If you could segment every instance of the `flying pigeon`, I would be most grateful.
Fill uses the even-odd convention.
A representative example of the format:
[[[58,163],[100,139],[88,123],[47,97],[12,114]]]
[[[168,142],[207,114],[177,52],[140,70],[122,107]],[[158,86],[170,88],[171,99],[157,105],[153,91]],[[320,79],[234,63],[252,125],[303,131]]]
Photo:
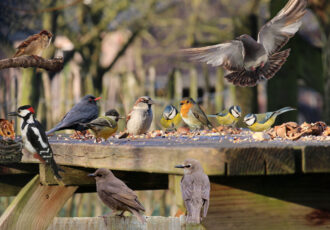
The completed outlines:
[[[254,86],[258,84],[260,80],[267,79],[271,79],[286,61],[290,53],[290,49],[280,51],[281,49],[298,30],[302,22],[302,18],[306,12],[307,0],[289,0],[285,6],[273,19],[263,26],[259,32],[257,41],[250,36],[245,34],[240,36],[233,40],[223,43],[211,46],[197,48],[183,49],[182,52],[192,60],[204,62],[213,66],[221,66],[229,72],[224,76],[228,81],[238,86]]]

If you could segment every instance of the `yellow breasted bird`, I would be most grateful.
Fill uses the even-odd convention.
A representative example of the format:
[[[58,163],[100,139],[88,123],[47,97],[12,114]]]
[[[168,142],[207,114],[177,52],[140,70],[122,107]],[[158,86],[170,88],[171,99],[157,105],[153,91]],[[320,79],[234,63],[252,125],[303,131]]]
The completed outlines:
[[[247,114],[244,118],[244,122],[248,127],[251,130],[257,132],[259,132],[267,130],[273,125],[275,121],[277,116],[283,113],[290,111],[295,110],[294,108],[290,107],[285,107],[273,112],[269,112],[261,114]]]
[[[235,125],[238,121],[241,116],[241,108],[238,106],[232,106],[228,109],[230,110],[223,110],[223,111],[216,114],[210,115],[206,115],[209,117],[215,117],[220,125],[228,126]]]
[[[180,113],[183,120],[190,128],[194,130],[198,130],[203,128],[203,126],[206,126],[211,129],[215,128],[212,124],[208,119],[206,115],[195,101],[191,98],[185,98],[180,102],[181,108]]]
[[[176,108],[172,105],[167,105],[169,106],[166,106],[162,114],[162,117],[160,121],[161,125],[166,129],[175,129],[182,119],[180,114]]]
[[[111,136],[117,131],[118,127],[117,123],[119,119],[121,119],[124,117],[120,117],[119,113],[114,109],[111,109],[105,113],[105,116],[102,116],[95,119],[88,123],[84,124],[84,126],[91,130],[94,135],[96,139],[98,139],[102,138],[106,140],[107,139]]]

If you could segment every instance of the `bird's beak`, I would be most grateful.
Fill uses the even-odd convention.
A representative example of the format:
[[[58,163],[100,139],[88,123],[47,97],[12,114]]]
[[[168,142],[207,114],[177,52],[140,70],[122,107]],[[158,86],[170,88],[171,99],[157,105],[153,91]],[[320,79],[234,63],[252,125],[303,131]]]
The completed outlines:
[[[150,101],[149,99],[148,104],[152,104],[150,105],[155,104],[155,102],[151,100]]]
[[[95,177],[97,176],[93,173],[87,175],[90,177]]]
[[[101,97],[98,97],[93,100],[96,101],[97,101],[101,99]]]
[[[122,116],[119,116],[118,119],[125,119],[127,117]]]
[[[175,168],[185,168],[185,165],[176,165]]]
[[[18,116],[18,113],[16,112],[10,112],[9,111],[8,116]]]

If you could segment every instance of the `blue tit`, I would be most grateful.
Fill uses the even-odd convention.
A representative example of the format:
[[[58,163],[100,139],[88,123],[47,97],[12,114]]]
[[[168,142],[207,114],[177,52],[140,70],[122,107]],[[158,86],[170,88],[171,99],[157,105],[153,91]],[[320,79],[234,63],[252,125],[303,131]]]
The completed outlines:
[[[273,125],[275,121],[277,116],[283,113],[290,111],[295,110],[294,108],[290,107],[285,107],[283,108],[273,112],[269,112],[261,114],[247,114],[244,118],[244,122],[248,127],[251,130],[257,132],[259,132],[267,130]]]
[[[167,105],[162,114],[162,117],[160,121],[161,125],[166,129],[174,129],[178,126],[182,119],[180,113],[178,113],[178,110],[172,105]]]
[[[232,106],[228,109],[230,110],[223,110],[223,111],[216,114],[210,115],[206,115],[209,117],[215,117],[220,125],[228,126],[235,125],[238,121],[241,116],[241,110],[240,106]]]
[[[84,126],[91,130],[94,135],[96,139],[102,138],[106,140],[107,139],[117,131],[118,127],[117,123],[119,119],[123,119],[115,109],[110,109],[112,110],[107,111],[104,116],[99,117],[86,124],[84,124]]]

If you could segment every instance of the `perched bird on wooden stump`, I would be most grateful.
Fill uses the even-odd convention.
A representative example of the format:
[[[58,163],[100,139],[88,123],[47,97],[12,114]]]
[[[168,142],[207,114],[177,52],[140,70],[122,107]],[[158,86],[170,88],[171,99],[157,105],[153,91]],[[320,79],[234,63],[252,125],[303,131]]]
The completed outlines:
[[[15,121],[11,121],[4,119],[0,119],[0,136],[2,136],[4,140],[5,139],[9,138],[13,140],[15,139],[14,122]]]
[[[227,110],[228,109],[224,110],[223,111],[216,114],[206,116],[211,117],[217,118],[216,119],[220,125],[229,126],[235,125],[238,121],[241,116],[241,108],[238,106],[232,106]]]
[[[204,172],[200,162],[194,159],[186,159],[182,165],[174,166],[177,168],[184,168],[184,175],[181,181],[181,191],[184,203],[187,210],[186,222],[192,224],[199,224],[202,220],[202,219],[206,217],[208,211],[210,196],[210,184],[208,176]]]
[[[153,118],[152,108],[151,107],[154,102],[150,97],[146,96],[141,96],[135,103],[132,110],[130,112],[127,116],[126,119],[126,124],[127,128],[126,133],[122,134],[120,138],[124,138],[128,136],[129,135],[136,135],[145,134],[149,129],[151,125]]]
[[[247,114],[244,118],[244,122],[250,130],[257,132],[259,132],[267,130],[273,125],[275,121],[277,116],[283,113],[290,111],[296,110],[296,109],[289,107],[285,107],[283,108],[273,112],[269,112],[261,114]]]
[[[233,40],[224,43],[206,47],[185,49],[181,51],[193,60],[204,62],[213,66],[221,66],[230,72],[224,76],[228,81],[238,86],[255,86],[259,81],[264,79],[268,80],[271,79],[286,61],[290,53],[290,49],[280,51],[289,40],[299,29],[302,22],[302,18],[306,12],[307,0],[289,0],[282,10],[270,21],[262,27],[259,32],[257,41],[250,36],[245,34],[240,36]]]
[[[91,95],[86,95],[76,104],[73,107],[62,119],[57,125],[46,133],[48,135],[56,131],[68,129],[73,129],[73,130],[82,132],[86,130],[88,128],[81,124],[90,122],[98,117],[98,108],[96,102],[102,97],[97,97],[97,98]]]
[[[26,105],[18,108],[16,112],[12,112],[7,115],[12,116],[17,116],[22,118],[21,129],[22,138],[24,147],[27,151],[34,155],[35,158],[48,165],[51,167],[54,174],[58,179],[62,179],[58,172],[60,171],[65,172],[55,162],[52,149],[49,143],[43,127],[38,120],[36,120],[34,115],[35,113],[34,109],[30,105]]]
[[[121,211],[120,216],[123,216],[124,212],[128,211],[132,213],[143,223],[146,221],[144,216],[139,212],[143,212],[146,210],[143,206],[139,201],[137,195],[122,181],[116,177],[114,175],[109,169],[101,168],[96,170],[93,174],[89,174],[89,176],[94,177],[96,181],[96,185],[97,191],[99,197],[103,202],[106,205],[110,208],[115,212],[117,211]]]
[[[191,98],[185,98],[180,102],[181,108],[180,113],[183,120],[191,129],[195,130],[199,130],[203,128],[203,126],[206,126],[211,129],[214,128],[216,129],[208,119],[206,115],[197,103]]]
[[[17,51],[13,57],[18,57],[23,55],[27,55],[32,56],[37,59],[41,56],[42,53],[49,45],[53,36],[54,35],[50,32],[46,30],[42,30],[40,33],[36,34],[30,36],[25,40],[17,47]]]
[[[107,111],[104,116],[99,117],[86,124],[81,124],[91,130],[95,137],[97,141],[101,138],[105,139],[106,140],[116,132],[118,128],[118,124],[117,123],[119,119],[123,119],[125,117],[120,117],[119,113],[114,109],[110,109],[112,110]]]
[[[178,126],[182,119],[180,114],[176,108],[172,105],[167,105],[169,106],[166,106],[162,114],[162,116],[160,122],[163,127],[167,130],[176,130],[174,129]]]

